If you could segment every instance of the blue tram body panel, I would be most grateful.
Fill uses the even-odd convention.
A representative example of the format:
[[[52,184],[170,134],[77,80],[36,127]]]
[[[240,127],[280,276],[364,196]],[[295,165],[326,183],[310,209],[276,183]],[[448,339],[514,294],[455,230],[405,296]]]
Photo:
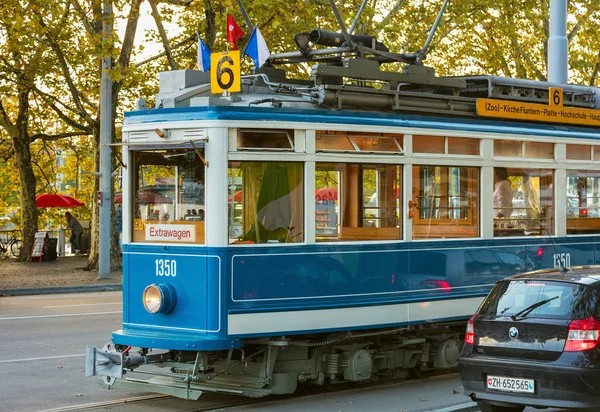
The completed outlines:
[[[133,245],[124,245],[124,329],[113,333],[113,341],[118,344],[158,348],[202,350],[226,349],[240,346],[242,337],[323,332],[466,319],[497,280],[520,272],[556,266],[561,256],[574,266],[600,263],[600,257],[596,249],[597,237],[555,239],[533,238],[447,241],[441,242],[402,242],[344,245],[323,244],[315,245],[232,247],[227,248]],[[171,314],[149,314],[142,305],[142,292],[151,283],[169,283],[176,289],[177,305]],[[157,259],[176,260],[176,277],[157,276]]]
[[[146,347],[161,347],[175,349],[205,350],[238,347],[239,343],[235,340],[227,339],[224,327],[226,317],[225,310],[225,286],[226,278],[222,273],[227,269],[224,263],[224,251],[216,248],[200,248],[140,245],[124,245],[124,314],[123,330],[113,333],[114,343]],[[151,314],[145,310],[142,301],[143,290],[150,284],[170,284],[176,292],[177,300],[174,310],[170,313]],[[170,270],[175,269],[175,276],[158,275],[159,260],[169,265]]]

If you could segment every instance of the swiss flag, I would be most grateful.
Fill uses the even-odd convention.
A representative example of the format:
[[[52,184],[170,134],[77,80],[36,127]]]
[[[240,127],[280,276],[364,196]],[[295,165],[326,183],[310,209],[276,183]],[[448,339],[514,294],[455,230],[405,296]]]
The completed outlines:
[[[236,44],[237,40],[244,35],[244,33],[237,24],[231,15],[227,13],[227,42],[233,44],[233,50],[238,50]]]

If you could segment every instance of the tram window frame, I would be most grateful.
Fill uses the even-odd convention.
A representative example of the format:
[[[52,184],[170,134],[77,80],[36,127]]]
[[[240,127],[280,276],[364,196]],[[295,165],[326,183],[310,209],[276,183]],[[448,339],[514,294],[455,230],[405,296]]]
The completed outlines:
[[[476,238],[480,236],[481,230],[480,195],[480,167],[472,166],[431,165],[416,164],[412,166],[412,200],[415,207],[412,226],[413,240],[419,240],[449,238]],[[451,169],[458,169],[459,182],[451,183],[449,177]],[[431,203],[432,207],[427,209],[423,207],[426,197],[438,199],[439,204]],[[459,207],[450,206],[450,198],[454,199],[458,198]],[[459,217],[451,217],[449,212],[458,208]],[[462,198],[466,198],[467,205],[460,204]],[[425,176],[426,170],[430,175],[433,170],[432,178]],[[458,190],[458,194],[450,192]],[[433,195],[427,194],[433,190]],[[427,183],[428,179],[431,183]]]
[[[317,162],[315,168],[315,224],[316,242],[381,241],[393,241],[402,240],[403,234],[402,195],[402,179],[403,169],[402,165],[346,162]]]
[[[493,217],[494,237],[546,236],[554,234],[555,210],[554,190],[555,178],[555,169],[547,168],[533,168],[507,167],[505,168],[495,168],[495,175],[497,169],[505,169],[512,194],[511,206],[501,205],[493,207]],[[509,216],[502,216],[503,211],[511,211]],[[492,181],[493,186],[496,199],[496,183]],[[502,189],[498,186],[498,196],[501,196]]]
[[[293,152],[295,149],[295,134],[293,129],[251,129],[242,128],[237,129],[236,138],[236,147],[238,151],[264,151],[287,152]],[[283,145],[287,142],[282,138],[286,136],[288,147],[275,147],[275,145],[264,145],[270,142]],[[277,135],[284,135],[278,140],[276,139]],[[249,145],[245,145],[244,140],[248,141]],[[254,145],[258,140],[258,144]]]
[[[566,225],[567,235],[578,235],[595,234],[600,233],[600,171],[594,170],[567,170],[566,199],[567,217],[567,221]],[[595,199],[591,206],[589,203],[589,199]],[[591,194],[588,189],[591,183]]]
[[[347,153],[401,155],[405,155],[404,144],[404,135],[395,133],[373,132],[358,132],[326,130],[317,130],[315,133],[315,151],[318,153]],[[387,147],[393,146],[396,150],[370,150],[363,142],[368,139],[381,140],[386,142]],[[333,143],[337,143],[328,145],[325,143]],[[374,148],[381,149],[379,146]]]
[[[206,168],[198,155],[198,151],[204,153],[204,145],[200,147],[179,147],[175,149],[141,149],[132,151],[133,157],[133,177],[131,191],[131,199],[142,200],[138,192],[155,194],[150,198],[154,201],[135,202],[131,205],[132,219],[132,240],[139,243],[152,244],[158,243],[203,245],[205,241]],[[162,167],[166,170],[173,169],[172,176],[147,176],[153,183],[149,185],[142,185],[140,180],[145,178],[140,170],[155,166]],[[174,179],[172,183],[156,184],[157,178]],[[189,200],[190,193],[196,197],[197,202],[185,203]],[[191,204],[196,214],[191,213]],[[144,213],[141,205],[146,205]],[[171,201],[166,203],[165,198]]]
[[[581,161],[592,161],[595,154],[594,146],[590,145],[576,144],[566,144],[566,160]]]
[[[533,159],[542,161],[555,159],[555,143],[551,142],[545,142],[524,140],[508,139],[494,139],[494,147],[493,156],[500,158],[529,159]]]
[[[238,161],[230,160],[228,164],[229,192],[228,199],[228,219],[227,230],[230,245],[257,244],[287,244],[300,244],[305,242],[304,168],[304,162],[243,160]],[[297,184],[286,194],[276,193],[277,189],[286,185]],[[275,189],[263,188],[264,179],[274,179],[269,181]],[[279,205],[281,201],[289,201],[289,209],[285,210],[285,204]],[[264,203],[264,207],[258,208],[262,196]],[[241,183],[238,188],[238,178]],[[283,216],[287,211],[289,215]],[[240,197],[236,200],[238,193]]]
[[[425,155],[442,155],[481,158],[481,138],[473,137],[466,137],[446,135],[428,135],[414,134],[412,137],[412,153],[418,156]]]

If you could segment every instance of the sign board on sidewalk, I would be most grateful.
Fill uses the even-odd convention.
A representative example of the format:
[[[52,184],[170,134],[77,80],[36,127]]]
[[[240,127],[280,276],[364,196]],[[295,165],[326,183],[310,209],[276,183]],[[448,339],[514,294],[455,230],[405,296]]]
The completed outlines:
[[[34,242],[32,248],[31,254],[29,260],[31,261],[34,259],[39,259],[40,263],[42,261],[44,250],[44,242],[49,236],[48,232],[42,231],[44,232],[36,232],[34,239]]]

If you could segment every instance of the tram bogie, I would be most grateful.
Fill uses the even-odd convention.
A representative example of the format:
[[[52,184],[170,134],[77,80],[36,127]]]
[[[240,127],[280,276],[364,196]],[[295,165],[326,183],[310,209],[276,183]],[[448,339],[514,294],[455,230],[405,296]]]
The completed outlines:
[[[86,376],[101,375],[107,387],[158,392],[194,400],[203,392],[233,393],[250,397],[292,393],[296,391],[298,384],[319,385],[333,385],[345,382],[372,382],[384,378],[406,378],[411,370],[421,371],[456,367],[461,343],[459,331],[464,325],[460,322],[442,327],[422,328],[407,327],[338,333],[247,340],[243,348],[209,352],[171,351],[154,353],[142,348],[137,355],[123,354],[124,347],[119,345],[113,348],[106,347],[101,350],[89,348],[88,367],[96,370],[86,370]],[[137,368],[145,365],[157,366],[161,372],[145,372],[139,377]],[[144,374],[151,374],[152,378],[143,380]],[[124,379],[129,375],[135,375],[135,379]],[[167,375],[161,370],[169,370]]]

